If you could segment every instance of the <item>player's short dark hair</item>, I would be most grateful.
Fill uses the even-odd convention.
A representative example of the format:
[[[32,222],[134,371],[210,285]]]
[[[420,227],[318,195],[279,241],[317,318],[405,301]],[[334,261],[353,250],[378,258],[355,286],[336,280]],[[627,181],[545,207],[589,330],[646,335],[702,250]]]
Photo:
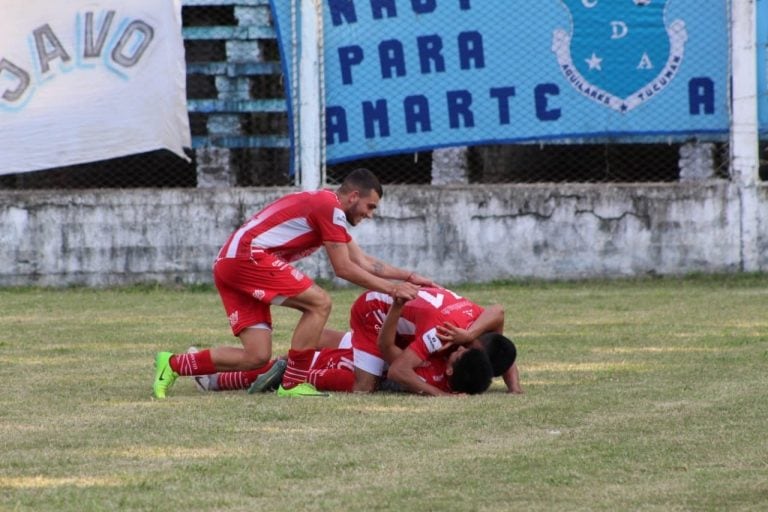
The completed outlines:
[[[369,170],[365,168],[357,168],[349,173],[342,182],[339,191],[343,193],[349,193],[356,190],[363,196],[368,195],[372,190],[378,193],[379,198],[383,198],[383,188],[378,178]]]
[[[453,372],[449,378],[449,382],[452,390],[457,393],[478,394],[482,393],[488,389],[491,383],[493,376],[491,363],[485,351],[477,348],[473,348],[464,352],[458,360],[453,364]]]
[[[491,362],[494,376],[499,376],[504,374],[512,365],[515,362],[517,353],[515,345],[511,340],[500,334],[496,333],[483,333],[479,338]]]

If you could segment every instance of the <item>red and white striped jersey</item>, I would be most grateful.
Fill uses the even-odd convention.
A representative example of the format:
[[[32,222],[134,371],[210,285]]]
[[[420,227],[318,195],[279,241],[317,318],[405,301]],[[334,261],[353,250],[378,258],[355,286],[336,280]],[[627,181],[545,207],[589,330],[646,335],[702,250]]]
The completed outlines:
[[[336,242],[347,243],[352,240],[347,229],[346,216],[335,193],[330,190],[318,190],[292,193],[274,201],[259,212],[232,234],[220,250],[218,258],[250,258],[256,253],[262,251],[272,254],[286,262],[292,262],[312,254],[325,242]]]
[[[421,288],[416,299],[408,302],[403,309],[402,318],[412,321],[415,328],[413,333],[414,337],[408,348],[414,351],[422,360],[426,360],[433,354],[443,348],[443,344],[437,336],[437,327],[449,322],[463,329],[469,328],[484,310],[481,306],[447,289],[437,288]]]
[[[439,288],[421,287],[416,298],[406,303],[397,324],[395,342],[398,347],[412,349],[422,360],[426,360],[433,354],[444,347],[437,335],[437,327],[449,322],[463,329],[469,328],[485,309],[447,289]],[[351,309],[350,324],[353,331],[353,344],[356,348],[380,357],[377,341],[378,335],[393,301],[391,297],[380,292],[370,291],[363,294],[356,300]]]

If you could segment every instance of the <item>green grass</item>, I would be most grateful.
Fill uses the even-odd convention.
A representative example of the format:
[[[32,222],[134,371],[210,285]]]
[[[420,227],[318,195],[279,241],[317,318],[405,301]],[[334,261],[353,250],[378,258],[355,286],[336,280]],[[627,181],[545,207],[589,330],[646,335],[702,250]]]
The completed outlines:
[[[367,396],[336,394],[329,399],[282,399],[238,393],[199,394],[189,379],[180,379],[164,402],[150,400],[154,352],[235,342],[216,294],[210,287],[176,290],[154,287],[105,290],[0,289],[0,436],[0,510],[59,511],[147,510],[241,511],[346,510],[491,511],[764,510],[768,499],[768,275],[554,283],[526,282],[456,287],[479,304],[504,303],[507,332],[518,345],[524,396],[506,395],[499,381],[484,396],[459,398],[433,398],[387,394]],[[296,313],[275,307],[275,354],[285,352]],[[335,306],[329,326],[342,329],[356,290],[332,290]]]

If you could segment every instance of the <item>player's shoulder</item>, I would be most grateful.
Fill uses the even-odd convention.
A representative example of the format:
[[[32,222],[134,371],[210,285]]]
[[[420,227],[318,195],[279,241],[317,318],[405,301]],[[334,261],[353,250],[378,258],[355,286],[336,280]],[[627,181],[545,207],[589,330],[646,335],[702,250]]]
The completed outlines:
[[[334,218],[337,212],[343,215],[340,202],[337,195],[329,189],[322,189],[324,190],[310,191],[306,192],[303,198],[305,208],[322,218]]]
[[[336,206],[339,206],[340,204],[338,197],[334,191],[330,189],[321,189],[313,191],[307,191],[306,196],[308,200],[318,203],[329,204]]]
[[[369,290],[360,294],[355,301],[355,304],[360,305],[367,304],[370,306],[378,307],[383,305],[388,308],[394,302],[391,296],[385,293],[373,290]]]

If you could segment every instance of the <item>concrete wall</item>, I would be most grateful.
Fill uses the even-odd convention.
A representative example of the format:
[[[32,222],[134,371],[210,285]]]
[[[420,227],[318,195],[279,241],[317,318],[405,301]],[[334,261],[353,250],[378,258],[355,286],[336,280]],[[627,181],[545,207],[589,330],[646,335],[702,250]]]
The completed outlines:
[[[768,187],[754,188],[756,211],[742,211],[743,199],[734,185],[722,180],[694,184],[624,185],[478,185],[455,187],[388,186],[377,217],[351,230],[364,250],[386,261],[414,270],[447,284],[533,277],[546,279],[744,271],[744,261],[757,262],[746,270],[768,271]],[[0,286],[17,285],[59,286],[77,284],[97,286],[146,282],[177,283],[210,283],[210,264],[227,236],[256,210],[290,189],[232,189],[38,191],[0,192]],[[303,261],[301,267],[315,277],[332,277],[323,253]],[[752,219],[751,240],[742,239],[744,219]]]

